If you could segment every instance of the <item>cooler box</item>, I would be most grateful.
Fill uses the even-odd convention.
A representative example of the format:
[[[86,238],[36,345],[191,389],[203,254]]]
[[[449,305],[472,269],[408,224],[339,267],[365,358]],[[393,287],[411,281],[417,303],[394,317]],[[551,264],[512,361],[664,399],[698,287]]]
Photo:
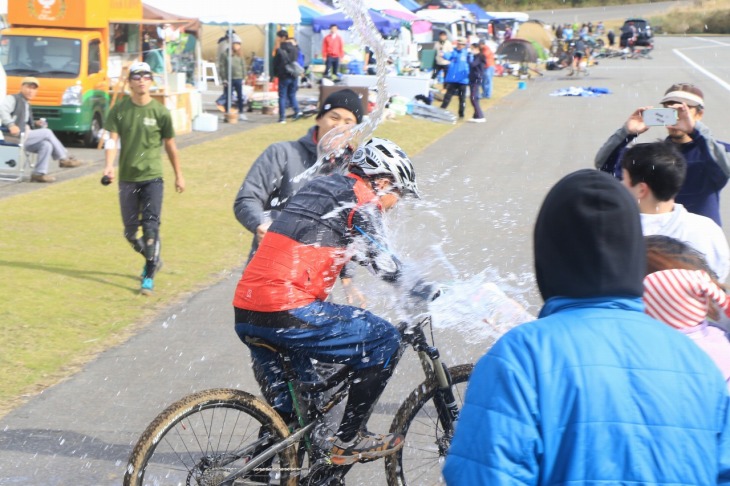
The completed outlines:
[[[218,125],[218,117],[215,115],[207,113],[202,113],[195,118],[192,123],[192,129],[195,131],[212,132],[217,131]]]
[[[364,74],[364,63],[361,61],[354,60],[350,62],[349,61],[348,68],[349,74]]]

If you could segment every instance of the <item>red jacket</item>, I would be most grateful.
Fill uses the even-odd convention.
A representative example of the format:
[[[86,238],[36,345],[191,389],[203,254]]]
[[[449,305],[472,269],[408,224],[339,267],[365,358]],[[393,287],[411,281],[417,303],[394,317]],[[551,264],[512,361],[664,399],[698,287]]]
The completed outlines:
[[[329,34],[324,37],[322,47],[322,54],[323,58],[332,57],[340,58],[344,57],[343,41],[341,36]]]
[[[326,300],[345,264],[352,259],[372,266],[376,255],[382,258],[391,256],[382,240],[382,232],[379,228],[381,211],[376,195],[370,185],[355,174],[319,177],[306,184],[290,201],[271,225],[254,256],[245,269],[237,287],[233,303],[236,308],[260,312],[273,312],[289,310],[307,305],[316,300]],[[400,266],[393,256],[394,263],[387,271],[374,268],[385,279],[395,280],[400,272]],[[356,255],[347,249],[358,237],[370,248]]]
[[[495,65],[495,60],[493,51],[486,45],[482,45],[481,47],[481,51],[484,55],[486,59],[485,67],[487,68],[496,66]]]

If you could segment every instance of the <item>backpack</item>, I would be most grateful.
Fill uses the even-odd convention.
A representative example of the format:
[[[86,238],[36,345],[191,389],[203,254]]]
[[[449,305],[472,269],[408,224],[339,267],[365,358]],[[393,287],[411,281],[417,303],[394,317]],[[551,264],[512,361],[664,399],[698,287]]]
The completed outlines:
[[[296,61],[289,61],[285,66],[285,71],[293,77],[298,78],[302,76],[304,72],[304,68]]]
[[[295,60],[289,60],[289,55],[286,50],[282,49],[282,53],[286,61],[284,68],[287,74],[295,78],[299,78],[304,74],[304,70],[302,66]]]

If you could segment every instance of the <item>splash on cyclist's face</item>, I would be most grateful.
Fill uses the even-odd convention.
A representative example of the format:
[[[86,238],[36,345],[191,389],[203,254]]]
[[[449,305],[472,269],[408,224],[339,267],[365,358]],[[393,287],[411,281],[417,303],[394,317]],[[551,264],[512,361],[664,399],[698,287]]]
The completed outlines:
[[[377,178],[375,182],[376,191],[379,197],[379,201],[383,211],[387,211],[395,207],[402,196],[402,191],[394,185],[390,179],[386,178]]]

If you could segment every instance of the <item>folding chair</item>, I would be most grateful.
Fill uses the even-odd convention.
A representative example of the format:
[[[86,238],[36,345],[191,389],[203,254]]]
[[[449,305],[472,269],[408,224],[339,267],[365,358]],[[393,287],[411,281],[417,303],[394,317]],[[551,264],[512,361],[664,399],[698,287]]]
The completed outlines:
[[[25,133],[20,136],[20,144],[15,144],[9,143],[0,139],[0,180],[16,182],[22,181],[26,168],[30,169],[32,166],[30,158],[23,148]]]

